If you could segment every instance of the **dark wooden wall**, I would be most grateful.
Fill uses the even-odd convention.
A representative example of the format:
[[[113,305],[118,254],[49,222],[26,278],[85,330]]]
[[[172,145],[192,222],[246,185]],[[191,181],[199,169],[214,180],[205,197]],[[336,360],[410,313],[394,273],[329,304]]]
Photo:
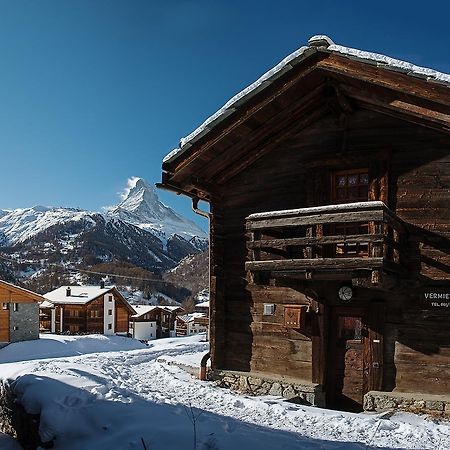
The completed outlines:
[[[330,203],[330,173],[335,170],[365,167],[372,171],[383,162],[387,170],[388,188],[387,205],[409,224],[408,248],[403,260],[413,284],[409,281],[391,293],[372,290],[357,290],[355,299],[362,298],[384,302],[386,309],[384,388],[437,393],[449,388],[437,375],[439,366],[450,379],[450,334],[444,330],[450,329],[450,313],[444,310],[427,313],[420,304],[418,291],[420,287],[444,282],[449,287],[450,223],[450,135],[366,110],[356,110],[344,126],[331,115],[286,140],[251,166],[218,188],[212,201],[211,248],[212,355],[214,367],[219,369],[248,370],[287,375],[310,382],[313,376],[311,363],[313,334],[303,334],[285,328],[279,315],[282,307],[272,316],[262,316],[263,303],[283,304],[304,302],[303,294],[294,287],[251,286],[243,265],[247,256],[246,246],[245,217],[256,212],[296,208]],[[321,282],[325,302],[335,295],[336,283]],[[420,377],[411,376],[411,367],[420,367]]]

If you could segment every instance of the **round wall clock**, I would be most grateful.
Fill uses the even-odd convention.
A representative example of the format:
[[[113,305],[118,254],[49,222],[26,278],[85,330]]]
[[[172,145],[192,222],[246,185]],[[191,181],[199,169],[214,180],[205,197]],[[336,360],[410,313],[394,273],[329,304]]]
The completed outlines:
[[[338,296],[340,300],[344,302],[348,302],[352,299],[353,293],[353,291],[351,287],[349,286],[343,286],[339,288],[338,292]]]

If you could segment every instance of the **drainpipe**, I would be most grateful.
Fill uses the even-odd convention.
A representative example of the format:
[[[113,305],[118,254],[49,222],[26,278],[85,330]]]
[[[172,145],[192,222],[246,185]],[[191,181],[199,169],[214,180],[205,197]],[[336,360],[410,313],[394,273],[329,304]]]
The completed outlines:
[[[204,217],[208,219],[208,235],[210,238],[210,224],[212,217],[212,213],[199,209],[198,205],[200,198],[194,194],[191,193],[170,185],[161,183],[156,183],[156,187],[176,193],[177,195],[182,194],[187,196],[191,198],[192,204],[192,209],[195,213]],[[200,374],[199,375],[200,380],[206,380],[206,363],[209,358],[210,360],[210,352],[206,353],[201,360]],[[208,250],[208,254],[209,264],[208,269],[209,291],[209,296],[211,293],[211,276],[210,272],[211,268],[211,243],[209,243]],[[208,309],[208,319],[209,323],[207,337],[207,341],[210,341],[209,337],[211,322],[211,303]]]
[[[192,210],[197,214],[207,218],[208,220],[208,234],[210,237],[210,222],[212,217],[211,213],[204,211],[198,208],[199,199],[199,197],[192,198]],[[210,356],[210,351],[203,356],[201,363],[199,376],[200,381],[206,381],[206,364]],[[209,264],[208,269],[209,291],[209,299],[211,294],[211,282],[210,284],[211,276],[210,272],[211,264],[211,243],[209,243],[208,252]],[[208,323],[209,323],[207,335],[207,340],[210,341],[209,332],[210,334],[211,318],[211,303],[208,309]]]
[[[199,378],[201,381],[205,381],[207,378],[206,365],[209,358],[210,360],[210,354],[208,351],[202,358],[200,367]]]

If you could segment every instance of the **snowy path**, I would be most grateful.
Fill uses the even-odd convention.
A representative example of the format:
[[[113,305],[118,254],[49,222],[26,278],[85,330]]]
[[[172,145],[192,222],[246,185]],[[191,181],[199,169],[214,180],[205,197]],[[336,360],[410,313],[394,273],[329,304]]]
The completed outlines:
[[[161,356],[165,359],[198,360],[207,349],[207,343],[198,342],[199,337],[157,340],[151,348],[119,352],[107,352],[15,364],[13,372],[9,376],[13,378],[21,374],[36,374],[79,388],[89,396],[63,392],[64,413],[70,405],[70,416],[74,415],[74,408],[92,407],[99,404],[104,411],[105,402],[126,405],[142,402],[143,411],[149,411],[149,417],[154,421],[149,405],[170,406],[170,420],[185,419],[190,406],[206,412],[199,417],[199,429],[203,431],[202,438],[213,435],[218,448],[232,448],[241,437],[256,439],[261,448],[260,434],[264,435],[264,448],[274,448],[265,434],[270,429],[272,439],[279,433],[279,448],[361,448],[450,449],[450,427],[446,424],[437,424],[413,415],[397,414],[388,419],[375,415],[353,414],[302,406],[286,402],[276,397],[250,397],[237,394],[217,387],[212,383],[198,381],[177,367],[161,361]],[[5,363],[3,372],[13,371],[13,366]],[[230,447],[226,444],[234,434],[235,441]],[[187,446],[160,447],[162,448],[192,448]],[[47,429],[49,436],[58,433]],[[189,434],[193,434],[187,423]],[[135,425],[140,428],[134,416]]]

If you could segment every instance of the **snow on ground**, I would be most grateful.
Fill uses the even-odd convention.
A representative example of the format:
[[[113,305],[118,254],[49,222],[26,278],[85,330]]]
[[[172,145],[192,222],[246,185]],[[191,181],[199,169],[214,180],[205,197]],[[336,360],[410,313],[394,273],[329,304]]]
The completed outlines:
[[[108,352],[118,350],[125,351],[146,348],[145,345],[136,340],[118,336],[93,335],[79,336],[70,336],[46,334],[41,334],[39,340],[20,342],[10,345],[0,350],[0,364],[36,359],[55,358],[102,352]]]
[[[450,427],[448,423],[438,423],[410,414],[398,413],[389,418],[378,415],[356,414],[321,409],[294,404],[277,397],[252,397],[238,394],[218,387],[213,383],[196,380],[171,362],[196,365],[209,347],[202,335],[153,341],[147,349],[126,338],[95,336],[69,337],[47,335],[42,341],[14,344],[0,350],[0,378],[9,379],[20,401],[29,412],[41,414],[40,433],[44,440],[55,439],[54,450],[143,449],[142,439],[148,449],[190,449],[194,447],[194,430],[191,414],[195,417],[197,449],[216,449],[220,450],[241,449],[360,449],[381,448],[450,449]],[[29,361],[11,363],[14,354]],[[47,358],[54,349],[59,358],[39,359],[32,358]]]
[[[3,450],[22,450],[20,446],[15,439],[14,439],[7,435],[0,432],[0,449]]]

